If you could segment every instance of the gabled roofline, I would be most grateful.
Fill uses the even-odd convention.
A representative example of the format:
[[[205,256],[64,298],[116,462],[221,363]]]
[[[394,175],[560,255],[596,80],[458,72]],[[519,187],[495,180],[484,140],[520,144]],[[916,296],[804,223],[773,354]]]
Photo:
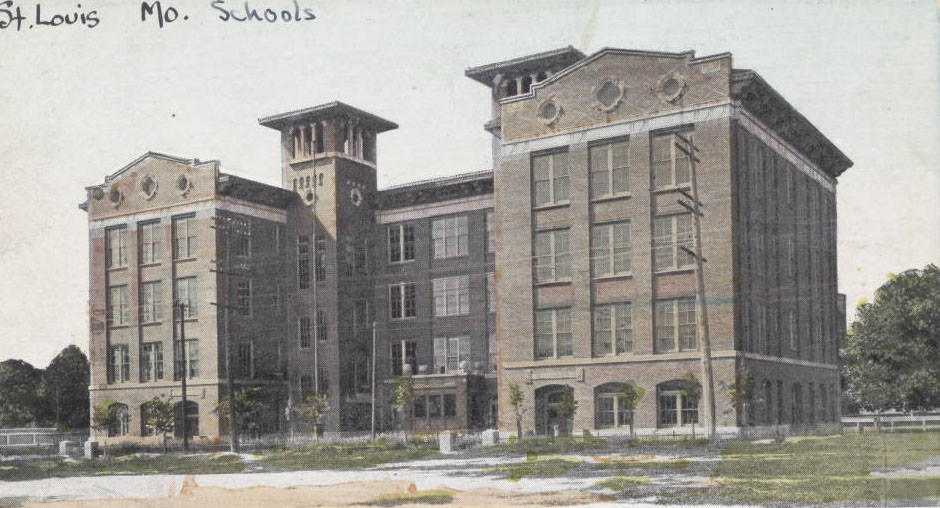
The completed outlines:
[[[88,190],[101,187],[118,179],[121,175],[148,158],[162,159],[167,161],[190,165],[195,167],[209,164],[218,165],[220,161],[216,160],[201,161],[197,158],[185,158],[153,151],[148,151],[143,154],[113,173],[105,176],[104,183],[85,187]]]
[[[538,63],[542,61],[555,59],[558,60],[572,60],[572,63],[585,57],[584,53],[570,45],[566,47],[528,55],[494,63],[467,68],[465,71],[466,76],[487,86],[491,86],[493,77],[499,70],[511,67],[518,67]]]
[[[500,103],[508,103],[533,98],[536,90],[555,82],[606,55],[611,54],[660,58],[688,59],[689,63],[696,64],[732,56],[730,52],[726,52],[709,55],[702,57],[695,57],[695,50],[689,50],[677,53],[658,51],[625,49],[604,47],[587,57],[557,72],[547,79],[533,84],[528,93],[521,94],[501,99]]]
[[[279,131],[289,124],[306,117],[321,117],[325,118],[339,116],[346,114],[353,114],[360,117],[375,128],[377,133],[399,128],[397,124],[373,114],[339,101],[333,101],[327,103],[292,111],[267,116],[259,119],[259,124]]]

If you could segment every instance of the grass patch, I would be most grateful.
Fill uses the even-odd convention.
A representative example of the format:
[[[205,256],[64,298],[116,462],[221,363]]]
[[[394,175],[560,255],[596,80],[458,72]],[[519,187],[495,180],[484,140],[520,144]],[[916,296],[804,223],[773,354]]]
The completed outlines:
[[[108,459],[73,462],[56,457],[7,461],[0,468],[0,480],[9,481],[78,476],[105,475],[174,474],[201,474],[234,473],[243,472],[244,466],[236,456],[227,455],[184,457],[171,455],[155,457],[145,457],[134,455],[127,455]]]
[[[909,499],[928,497],[940,497],[940,478],[921,477],[884,479],[870,475],[870,471],[918,463],[930,457],[940,455],[940,433],[899,434],[852,434],[823,439],[806,439],[767,444],[733,443],[722,450],[722,460],[713,475],[724,478],[725,487],[718,492],[722,496],[745,502],[758,503],[774,501],[811,503],[876,500],[884,498]]]
[[[526,476],[535,477],[548,478],[560,476],[575,468],[584,464],[583,460],[572,457],[558,456],[548,456],[544,457],[533,457],[521,462],[514,463],[488,468],[489,470],[504,474],[511,481],[518,481]]]
[[[594,485],[598,487],[607,488],[619,492],[630,488],[650,484],[650,479],[645,477],[640,477],[619,475],[596,482]]]
[[[591,450],[601,450],[609,448],[609,444],[605,439],[593,437],[564,437],[562,438],[538,438],[515,440],[490,447],[492,451],[507,453],[561,454]]]
[[[623,459],[621,460],[612,460],[596,463],[595,468],[600,470],[613,469],[632,469],[655,470],[682,470],[687,468],[691,465],[691,461],[686,459],[666,460],[652,460],[644,461]]]
[[[404,504],[446,504],[453,500],[453,493],[443,490],[428,490],[410,493],[402,493],[384,494],[375,498],[370,504],[382,506],[396,506]]]
[[[706,438],[695,438],[684,436],[676,437],[646,437],[634,439],[626,442],[626,446],[633,447],[677,448],[698,448],[707,446],[710,441]]]
[[[261,458],[270,466],[288,469],[353,469],[369,467],[385,463],[413,460],[438,453],[434,443],[416,446],[392,445],[382,440],[347,444],[331,444],[309,443],[301,446],[273,451]]]

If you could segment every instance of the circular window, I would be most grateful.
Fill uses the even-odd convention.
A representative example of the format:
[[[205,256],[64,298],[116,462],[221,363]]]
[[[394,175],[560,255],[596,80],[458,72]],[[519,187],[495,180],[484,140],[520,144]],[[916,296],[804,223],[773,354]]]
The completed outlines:
[[[97,200],[101,200],[104,196],[104,191],[100,188],[94,188],[92,191],[92,195],[93,199]]]
[[[176,181],[176,187],[179,192],[185,197],[189,192],[192,187],[191,181],[185,174],[179,176]]]
[[[556,121],[562,112],[562,108],[556,104],[553,100],[549,99],[541,104],[538,109],[538,116],[541,121],[546,124],[550,124]]]
[[[353,188],[350,193],[350,198],[352,202],[355,206],[360,206],[362,202],[363,197],[360,190],[357,188]]]
[[[119,206],[121,202],[123,197],[121,193],[118,189],[112,189],[109,193],[109,200],[115,207]]]
[[[308,190],[304,197],[304,198],[308,203],[312,203],[313,202],[315,197],[313,192]]]
[[[158,186],[156,180],[152,176],[148,175],[141,179],[139,185],[140,191],[147,200],[152,199],[155,195],[157,191]]]
[[[623,89],[621,85],[611,80],[607,80],[594,90],[594,98],[599,109],[610,111],[618,106],[623,97]]]
[[[668,102],[674,102],[681,98],[685,91],[686,87],[685,81],[680,75],[670,74],[663,77],[660,81],[658,91],[659,94],[662,99]]]

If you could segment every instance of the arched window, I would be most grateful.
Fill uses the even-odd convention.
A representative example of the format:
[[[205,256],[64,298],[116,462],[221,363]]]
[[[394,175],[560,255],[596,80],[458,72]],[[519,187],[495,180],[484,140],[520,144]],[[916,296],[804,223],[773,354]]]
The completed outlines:
[[[523,79],[522,82],[522,88],[521,93],[527,93],[529,92],[531,88],[532,80],[531,76],[526,75]]]
[[[546,73],[543,71],[541,72],[539,72],[536,77],[536,82],[541,82],[548,78],[547,77]]]
[[[518,94],[517,85],[515,79],[508,79],[506,87],[506,96],[509,97],[514,96]]]
[[[130,419],[128,406],[122,403],[113,403],[108,408],[109,417],[108,434],[109,437],[123,436],[129,434],[129,423]]]
[[[622,393],[624,389],[624,383],[619,383],[615,382],[601,385],[595,388],[594,392],[595,396],[595,428],[599,429],[606,428],[623,427],[628,426],[632,423],[634,411],[625,407],[626,405],[622,399],[618,394]]]
[[[771,381],[765,379],[762,383],[762,387],[760,396],[763,398],[761,405],[763,409],[763,418],[762,422],[767,425],[773,425],[776,421],[774,417],[773,388]]]
[[[316,122],[314,126],[313,132],[315,145],[315,153],[324,153],[323,130],[321,122]]]
[[[199,435],[199,408],[198,404],[192,401],[187,401],[185,418],[186,418],[187,435],[190,437]],[[174,405],[174,436],[181,439],[183,435],[183,415],[182,402],[179,402]]]
[[[536,433],[543,435],[552,432],[557,428],[559,432],[563,434],[569,429],[570,423],[570,419],[563,414],[560,405],[566,391],[573,394],[573,390],[570,386],[564,385],[550,385],[535,390],[536,422]]]
[[[803,411],[802,388],[800,383],[795,383],[794,382],[792,392],[791,421],[794,424],[799,424],[803,422]]]
[[[146,402],[140,405],[140,423],[141,427],[140,434],[142,436],[150,436],[155,434],[155,431],[152,426],[148,424],[151,412],[151,402]]]
[[[657,386],[657,423],[659,427],[674,427],[691,426],[698,423],[698,398],[689,397],[690,387],[687,381],[681,380],[673,380],[662,383]]]

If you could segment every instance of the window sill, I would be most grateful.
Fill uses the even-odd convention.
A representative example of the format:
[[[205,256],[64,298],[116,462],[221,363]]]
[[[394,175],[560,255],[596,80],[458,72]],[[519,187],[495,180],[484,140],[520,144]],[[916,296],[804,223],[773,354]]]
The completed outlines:
[[[684,184],[680,185],[676,185],[660,187],[655,188],[651,191],[655,194],[672,192],[676,192],[682,190],[688,191],[692,188],[690,184]]]
[[[163,325],[161,321],[147,321],[149,322],[144,322],[140,324],[143,327],[151,327]]]
[[[549,287],[554,286],[567,285],[572,284],[572,279],[563,279],[559,280],[543,281],[538,281],[533,284],[537,287]]]
[[[591,198],[591,202],[594,203],[610,201],[614,201],[622,199],[627,199],[632,197],[632,192],[626,192],[624,193],[607,195],[596,197]]]
[[[126,266],[122,266],[110,267],[106,268],[106,271],[110,272],[114,272],[125,271],[129,268],[125,265]]]
[[[472,314],[470,312],[459,314],[435,315],[434,314],[433,318],[438,319],[457,318],[470,316]]]
[[[461,258],[465,258],[469,256],[469,254],[465,253],[466,254],[461,254],[453,256],[441,257],[436,256],[432,256],[432,262],[442,261],[449,260],[456,260]]]
[[[117,325],[109,325],[108,328],[110,330],[114,330],[127,329],[131,328],[129,324],[121,324]]]
[[[571,203],[569,199],[565,201],[558,202],[545,204],[534,206],[531,208],[535,211],[549,210],[558,208],[569,207]]]
[[[695,266],[687,266],[689,267],[673,268],[669,268],[655,271],[655,275],[663,275],[683,273],[691,273],[695,271]]]
[[[195,261],[199,258],[198,257],[190,256],[186,257],[182,257],[174,258],[173,261],[179,263],[190,262]]]
[[[393,266],[399,266],[404,265],[411,264],[415,262],[415,259],[406,259],[408,260],[398,261],[388,261],[388,265]]]
[[[415,320],[417,319],[417,316],[411,316],[409,317],[400,317],[402,318],[394,317],[390,317],[389,320],[391,322],[399,322]]]
[[[564,356],[556,356],[540,358],[536,358],[535,361],[549,361],[556,360],[573,359],[575,355],[566,355]]]
[[[141,268],[160,267],[162,263],[158,261],[154,261],[156,262],[141,263],[140,266]]]
[[[608,275],[595,276],[592,281],[599,282],[612,281],[624,279],[629,279],[633,278],[632,272],[624,272],[624,273]]]

